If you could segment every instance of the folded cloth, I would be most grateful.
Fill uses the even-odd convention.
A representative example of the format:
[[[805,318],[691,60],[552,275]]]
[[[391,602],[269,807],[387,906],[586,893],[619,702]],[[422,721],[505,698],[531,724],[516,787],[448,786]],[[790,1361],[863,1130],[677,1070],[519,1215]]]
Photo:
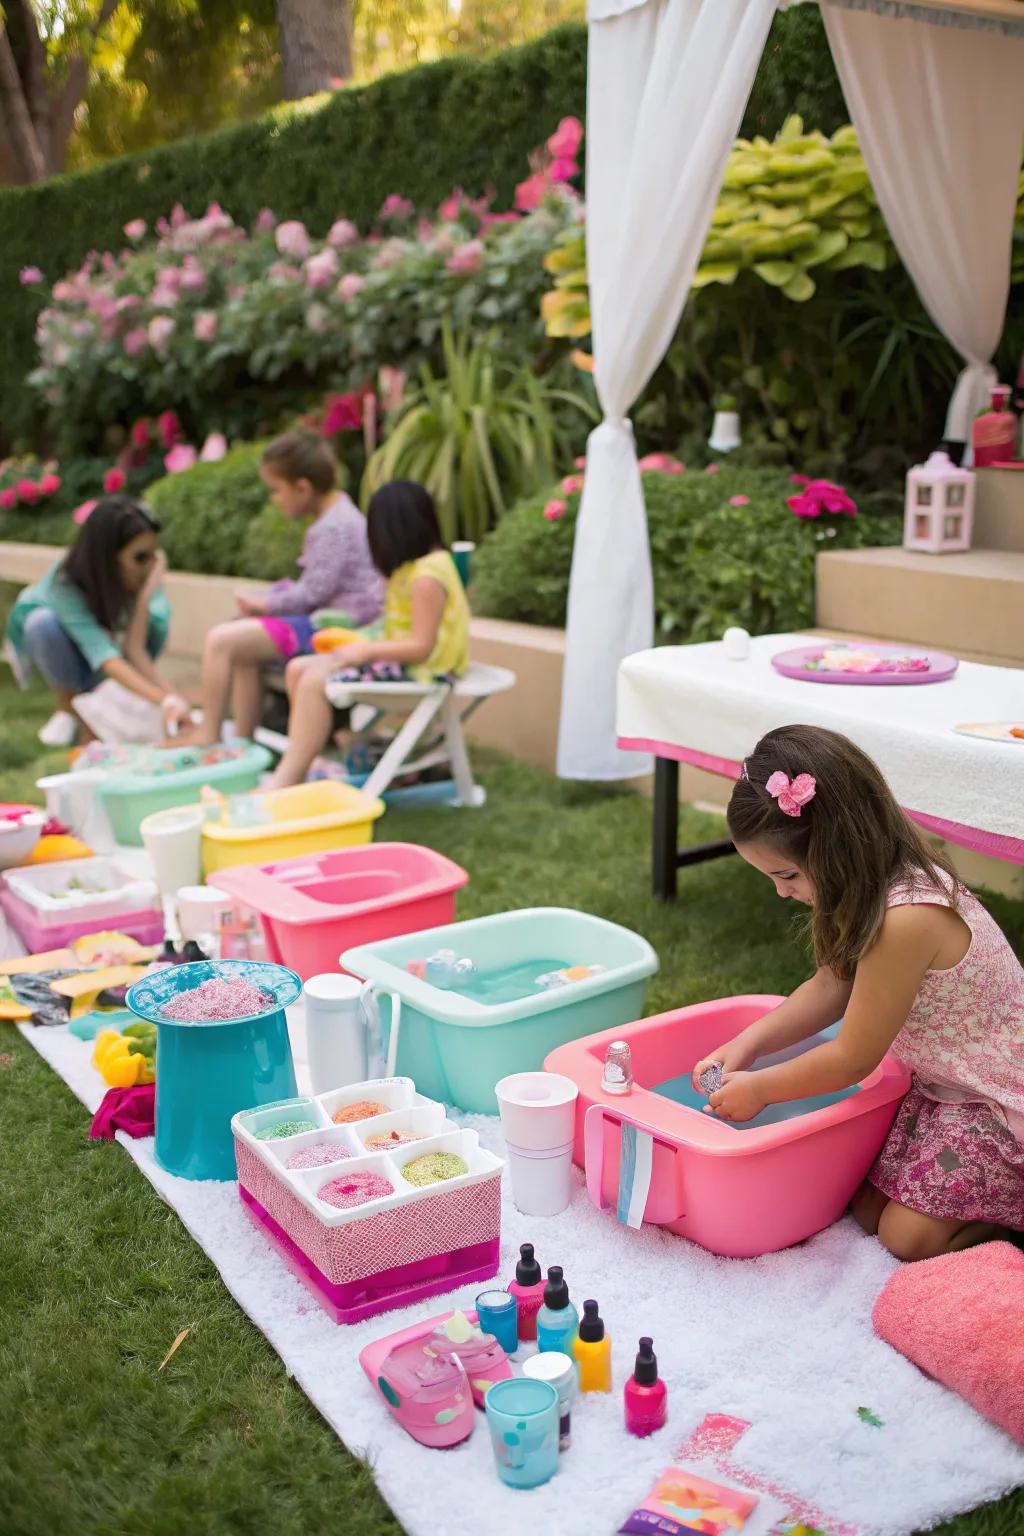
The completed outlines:
[[[155,1128],[155,1083],[108,1089],[95,1114],[89,1132],[91,1139],[113,1139],[116,1131],[123,1128],[132,1139],[153,1136]]]
[[[998,1241],[902,1267],[889,1278],[875,1304],[872,1316],[876,1333],[925,1372],[956,1393],[1024,1446],[1024,1254],[1008,1242]]]

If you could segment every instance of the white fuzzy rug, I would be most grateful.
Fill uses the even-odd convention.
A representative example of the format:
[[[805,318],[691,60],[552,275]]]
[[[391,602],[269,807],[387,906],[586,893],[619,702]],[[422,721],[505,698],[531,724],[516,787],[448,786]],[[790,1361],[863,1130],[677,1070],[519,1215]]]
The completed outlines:
[[[331,1323],[244,1216],[235,1184],[191,1183],[166,1174],[154,1162],[152,1141],[124,1141],[127,1151],[217,1266],[228,1288],[347,1447],[369,1460],[381,1491],[410,1536],[522,1536],[524,1529],[568,1536],[611,1536],[708,1413],[729,1414],[752,1424],[731,1455],[732,1478],[799,1495],[833,1535],[904,1536],[1024,1485],[1024,1451],[873,1335],[869,1311],[894,1262],[847,1219],[800,1248],[754,1261],[722,1260],[668,1234],[629,1231],[592,1207],[580,1185],[569,1210],[558,1218],[526,1219],[504,1194],[501,1284],[510,1277],[520,1241],[533,1241],[542,1265],[563,1264],[573,1300],[596,1295],[613,1341],[615,1390],[611,1397],[588,1396],[573,1407],[573,1443],[552,1483],[527,1493],[508,1490],[498,1481],[482,1415],[469,1442],[443,1454],[420,1447],[392,1419],[363,1376],[357,1353],[369,1340],[455,1305],[470,1306],[479,1285],[347,1328]],[[650,1440],[635,1440],[623,1431],[621,1392],[641,1333],[651,1334],[669,1393],[669,1426]],[[102,1083],[90,1065],[91,1047],[58,1030],[21,1026],[23,1034],[92,1111],[102,1096]],[[789,1504],[765,1496],[743,1536],[760,1536]],[[501,1151],[498,1121],[469,1116],[487,1144]],[[301,1029],[294,1040],[300,1081],[304,1068]],[[878,1428],[857,1417],[862,1406],[884,1421]]]

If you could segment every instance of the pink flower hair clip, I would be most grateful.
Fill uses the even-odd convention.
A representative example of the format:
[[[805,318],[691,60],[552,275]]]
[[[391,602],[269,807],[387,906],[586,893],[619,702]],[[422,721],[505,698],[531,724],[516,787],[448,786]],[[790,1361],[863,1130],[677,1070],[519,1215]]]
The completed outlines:
[[[789,817],[800,817],[801,808],[816,796],[816,781],[814,777],[805,773],[799,774],[791,781],[785,773],[777,771],[766,781],[765,790],[777,801],[779,809]]]

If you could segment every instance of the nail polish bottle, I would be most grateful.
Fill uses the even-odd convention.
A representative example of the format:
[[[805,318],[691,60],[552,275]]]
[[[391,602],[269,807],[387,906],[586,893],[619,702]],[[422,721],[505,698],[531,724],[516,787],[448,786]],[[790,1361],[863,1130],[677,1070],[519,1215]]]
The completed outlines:
[[[574,1350],[579,1372],[580,1393],[595,1392],[610,1392],[612,1388],[611,1355],[611,1340],[606,1333],[605,1325],[598,1312],[597,1300],[586,1300],[583,1305],[584,1314],[580,1321]]]
[[[562,1268],[558,1266],[551,1266],[548,1271],[543,1305],[537,1314],[537,1339],[540,1352],[559,1351],[574,1358],[573,1347],[578,1327],[578,1314],[570,1299]]]
[[[521,1257],[516,1266],[515,1277],[506,1288],[516,1298],[518,1318],[518,1337],[520,1342],[537,1340],[537,1315],[544,1301],[544,1283],[541,1268],[534,1255],[534,1248],[531,1243],[521,1244],[520,1253]]]
[[[624,1391],[625,1425],[628,1432],[638,1437],[650,1435],[664,1426],[667,1415],[667,1389],[658,1376],[657,1362],[651,1337],[640,1338],[633,1375],[627,1380]]]

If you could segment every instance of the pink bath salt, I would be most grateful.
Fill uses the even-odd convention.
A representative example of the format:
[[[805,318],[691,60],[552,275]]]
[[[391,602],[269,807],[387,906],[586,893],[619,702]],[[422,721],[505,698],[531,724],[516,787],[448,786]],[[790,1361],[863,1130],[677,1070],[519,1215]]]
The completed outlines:
[[[351,1154],[348,1149],[338,1143],[319,1142],[297,1150],[286,1163],[287,1169],[298,1169],[324,1166],[348,1158]]]
[[[404,1145],[424,1138],[422,1134],[392,1130],[366,1138],[365,1145],[368,1150],[379,1150],[394,1146]]]
[[[162,1012],[166,1018],[179,1021],[199,1023],[240,1018],[260,1013],[273,1006],[275,1000],[269,993],[240,978],[213,977],[196,987],[180,993],[168,1002]]]
[[[356,1171],[329,1181],[319,1188],[318,1197],[324,1202],[341,1209],[347,1209],[394,1193],[393,1187],[384,1176],[368,1171]]]
[[[376,1101],[360,1100],[338,1109],[332,1117],[334,1124],[351,1124],[378,1115],[388,1113],[387,1106]]]

